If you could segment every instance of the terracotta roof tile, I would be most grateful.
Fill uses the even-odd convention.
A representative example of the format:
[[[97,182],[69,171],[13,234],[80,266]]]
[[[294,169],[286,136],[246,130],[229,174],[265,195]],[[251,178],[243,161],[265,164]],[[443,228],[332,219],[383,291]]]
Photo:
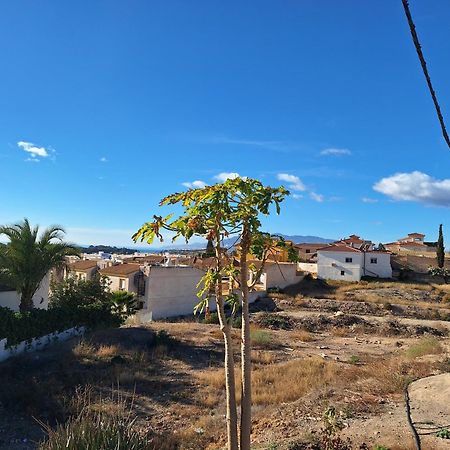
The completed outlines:
[[[75,271],[85,271],[90,270],[96,267],[97,267],[97,261],[95,260],[78,260],[73,263],[69,264],[69,269]]]
[[[138,265],[136,264],[117,264],[119,265],[114,265],[100,270],[100,274],[102,275],[111,276],[120,276],[129,275],[133,273],[138,272],[140,269]]]

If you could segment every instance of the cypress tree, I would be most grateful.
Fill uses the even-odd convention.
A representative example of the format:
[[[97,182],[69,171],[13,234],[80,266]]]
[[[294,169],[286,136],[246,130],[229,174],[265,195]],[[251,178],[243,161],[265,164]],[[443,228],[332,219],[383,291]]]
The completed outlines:
[[[439,268],[443,268],[445,264],[445,251],[443,234],[442,227],[442,223],[439,227],[439,235],[438,239],[436,252],[437,254],[437,260],[438,266]]]
[[[208,239],[207,244],[205,255],[205,257],[210,257],[215,255],[214,243],[213,242],[211,239]]]

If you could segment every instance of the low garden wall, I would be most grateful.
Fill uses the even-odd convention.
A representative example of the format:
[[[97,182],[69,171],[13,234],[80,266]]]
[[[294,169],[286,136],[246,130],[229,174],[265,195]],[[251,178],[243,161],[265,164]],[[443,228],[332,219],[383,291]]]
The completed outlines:
[[[48,347],[48,346],[57,342],[63,342],[75,336],[83,335],[87,327],[81,326],[79,327],[73,327],[61,332],[55,332],[44,336],[23,341],[11,347],[7,347],[7,338],[1,339],[0,342],[0,362],[4,361],[13,356],[15,356],[25,352],[29,352],[42,350]]]

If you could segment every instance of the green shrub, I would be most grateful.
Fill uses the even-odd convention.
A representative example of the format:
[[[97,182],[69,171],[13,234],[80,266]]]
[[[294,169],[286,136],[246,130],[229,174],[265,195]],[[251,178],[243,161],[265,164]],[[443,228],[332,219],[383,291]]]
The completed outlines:
[[[121,291],[116,291],[112,292],[110,300],[111,302],[111,308],[113,313],[116,314],[122,318],[125,319],[131,315],[136,313],[138,309],[138,304],[137,299],[135,294],[123,290]]]
[[[22,341],[26,341],[46,335],[55,332],[60,332],[76,326],[84,326],[91,328],[118,326],[122,323],[122,319],[111,312],[111,307],[107,304],[96,303],[88,305],[82,305],[75,308],[63,307],[54,307],[47,310],[41,309],[36,309],[26,312],[14,312],[6,308],[0,308],[0,339],[7,338],[7,348],[17,344]]]
[[[70,277],[61,282],[51,284],[51,294],[49,300],[49,307],[68,307],[73,308],[82,305],[87,305],[95,303],[111,303],[111,295],[109,287],[109,282],[107,278],[97,276],[90,280],[80,280],[74,277]]]
[[[272,343],[272,335],[268,332],[264,330],[254,329],[252,330],[251,331],[251,340],[253,345],[261,347],[267,347],[271,345]]]
[[[219,320],[218,313],[216,312],[212,312],[204,318],[203,323],[208,324],[219,324]]]
[[[443,439],[450,439],[450,432],[448,428],[443,428],[437,432],[436,436]]]
[[[356,355],[352,355],[352,357],[351,355],[348,361],[351,364],[356,364],[360,362],[360,358]]]

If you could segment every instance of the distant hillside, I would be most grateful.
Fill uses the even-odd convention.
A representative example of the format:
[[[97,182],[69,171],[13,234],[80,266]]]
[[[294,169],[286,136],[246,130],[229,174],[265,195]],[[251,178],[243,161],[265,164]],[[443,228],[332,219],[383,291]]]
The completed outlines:
[[[81,251],[85,253],[91,254],[100,252],[120,254],[133,254],[138,250],[134,249],[130,249],[125,247],[120,247],[104,245],[91,245],[87,247],[81,247]]]
[[[297,244],[300,243],[329,243],[337,241],[335,240],[337,239],[322,238],[322,237],[306,235],[290,235],[278,234],[287,240],[290,240]]]
[[[333,242],[337,239],[322,238],[322,237],[306,235],[307,236],[299,235],[286,235],[278,233],[273,233],[282,237],[287,240],[293,241],[295,243],[328,243]],[[206,243],[196,242],[197,243],[186,244],[168,245],[161,248],[167,250],[201,250],[206,248]],[[222,246],[232,250],[235,244],[240,241],[236,237],[232,237],[224,240]]]

